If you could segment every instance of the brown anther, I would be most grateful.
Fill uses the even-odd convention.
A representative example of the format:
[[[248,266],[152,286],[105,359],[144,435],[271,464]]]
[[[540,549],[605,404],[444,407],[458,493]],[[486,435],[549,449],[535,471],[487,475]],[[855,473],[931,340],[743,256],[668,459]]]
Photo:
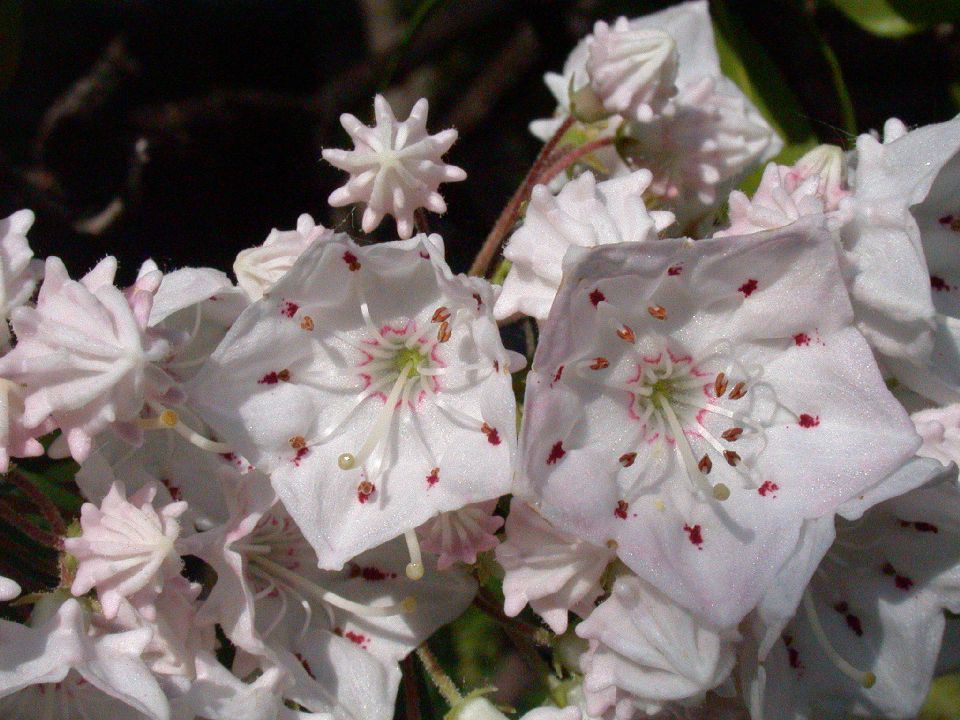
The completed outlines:
[[[734,427],[724,431],[721,435],[722,439],[729,442],[733,442],[739,439],[743,432],[743,428],[739,427]]]
[[[436,309],[431,318],[431,322],[437,323],[445,321],[449,319],[450,315],[448,308],[444,306],[441,306]]]
[[[591,369],[596,370],[600,370],[609,367],[609,362],[606,358],[602,357],[596,357],[590,366]]]
[[[632,344],[636,342],[636,337],[634,332],[628,325],[623,325],[621,329],[616,331],[617,336],[623,340]]]
[[[629,467],[633,465],[635,461],[637,456],[637,452],[630,452],[622,454],[619,459],[619,463],[624,467]]]
[[[363,480],[358,484],[357,489],[359,494],[367,496],[373,493],[375,489],[373,483],[368,480]]]
[[[648,313],[653,317],[658,320],[662,320],[666,319],[667,313],[665,308],[661,306],[657,305],[648,306]]]
[[[290,371],[287,369],[281,369],[277,374],[277,378],[281,381],[285,382],[289,382],[291,375]]]
[[[733,400],[740,399],[746,395],[746,383],[742,381],[737,383],[729,393],[729,398]]]
[[[303,318],[300,324],[301,329],[308,331],[314,330],[314,322],[311,316],[307,315],[303,317]]]
[[[302,436],[297,435],[290,438],[289,443],[292,448],[296,450],[300,450],[306,446],[306,439]]]
[[[483,422],[480,429],[483,434],[489,436],[494,430],[487,422]]]
[[[698,468],[700,472],[706,475],[710,473],[713,465],[711,460],[708,455],[704,455],[700,460],[698,464]]]
[[[739,454],[734,451],[726,450],[723,454],[727,462],[730,466],[734,467],[741,462],[741,458]]]
[[[726,392],[728,385],[727,379],[724,373],[722,372],[717,374],[714,384],[715,397],[719,398]]]
[[[437,341],[441,343],[447,342],[451,338],[452,332],[448,321],[445,320],[440,323],[437,334]]]
[[[610,549],[615,551],[617,550],[619,546],[616,540],[614,539],[608,539],[606,542],[606,546]]]

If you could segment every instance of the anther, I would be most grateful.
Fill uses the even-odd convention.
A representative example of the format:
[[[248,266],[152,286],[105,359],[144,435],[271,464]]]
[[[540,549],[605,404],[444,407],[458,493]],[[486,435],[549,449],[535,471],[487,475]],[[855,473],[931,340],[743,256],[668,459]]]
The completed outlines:
[[[314,323],[312,317],[307,315],[308,316],[304,316],[300,324],[301,329],[308,331],[314,330]]]
[[[375,487],[371,481],[367,480],[363,480],[358,484],[357,489],[358,494],[362,495],[367,496],[371,495],[374,491]]]
[[[666,319],[667,313],[665,308],[661,306],[657,305],[648,306],[648,313],[653,317],[658,320],[662,320]]]
[[[285,382],[289,382],[291,375],[289,369],[283,369],[277,373],[278,380]]]
[[[729,399],[736,400],[741,398],[746,395],[746,383],[742,381],[737,383],[729,393]]]
[[[726,450],[723,454],[726,461],[731,467],[735,467],[741,462],[741,458],[737,452],[730,450]]]
[[[712,461],[706,453],[700,460],[698,464],[698,469],[704,474],[709,474],[711,471],[713,466]]]
[[[300,450],[306,446],[306,440],[303,436],[294,436],[289,439],[289,443],[292,449],[296,450]]]
[[[415,612],[417,608],[417,599],[413,596],[407,596],[402,600],[400,604],[402,609],[405,614],[409,614]]]
[[[721,435],[722,439],[729,442],[733,442],[739,439],[743,432],[743,428],[739,427],[735,427],[725,430]]]
[[[445,320],[441,322],[441,323],[438,329],[437,336],[437,341],[441,343],[447,342],[450,338],[452,334],[449,322]]]
[[[633,465],[638,454],[634,452],[624,453],[624,454],[620,456],[619,461],[620,465],[624,467],[629,467]]]
[[[621,339],[632,344],[636,342],[636,337],[634,331],[628,326],[624,324],[620,330],[619,328],[616,332],[617,336]]]
[[[598,370],[605,369],[609,366],[609,362],[606,358],[602,357],[596,357],[592,363],[589,367],[594,370]]]
[[[338,456],[337,464],[343,470],[349,470],[355,467],[356,463],[356,459],[354,455],[350,453],[343,453]]]
[[[450,317],[450,313],[447,307],[441,306],[436,309],[431,318],[431,322],[438,323],[447,321]]]
[[[160,424],[169,428],[176,427],[179,421],[178,415],[175,411],[167,409],[162,412],[159,417]]]
[[[719,398],[724,395],[728,386],[728,382],[725,373],[721,372],[717,374],[714,384],[715,397]]]

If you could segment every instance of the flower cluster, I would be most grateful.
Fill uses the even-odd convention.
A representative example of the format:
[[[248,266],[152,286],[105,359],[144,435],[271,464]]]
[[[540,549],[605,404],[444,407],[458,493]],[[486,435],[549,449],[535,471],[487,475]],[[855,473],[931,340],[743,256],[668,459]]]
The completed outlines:
[[[11,458],[73,457],[84,505],[70,526],[37,490],[29,493],[61,558],[58,588],[25,588],[23,623],[0,619],[0,715],[15,718],[115,717],[157,720],[389,719],[412,650],[459,720],[501,720],[507,716],[481,689],[462,694],[424,643],[473,603],[508,627],[529,657],[553,649],[550,702],[525,714],[526,720],[627,720],[644,717],[823,718],[915,716],[937,666],[947,610],[960,613],[960,205],[960,119],[911,131],[892,119],[880,135],[862,135],[853,150],[821,145],[790,165],[769,163],[751,196],[733,188],[781,148],[777,135],[719,67],[706,2],[698,0],[642,18],[600,22],[547,83],[560,103],[554,118],[531,125],[546,147],[487,243],[506,242],[496,284],[483,263],[470,277],[450,271],[441,236],[427,232],[423,210],[446,211],[437,186],[466,176],[441,160],[457,132],[428,133],[426,99],[402,123],[379,95],[373,129],[344,114],[355,150],[324,150],[324,158],[351,174],[330,204],[365,203],[364,232],[392,213],[401,239],[371,244],[316,224],[309,214],[237,256],[232,279],[211,267],[164,271],[148,260],[130,287],[116,285],[117,262],[110,256],[77,281],[56,257],[35,261],[25,238],[34,216],[25,209],[0,222],[1,307],[12,328],[1,345],[0,465],[13,483],[30,488]],[[498,326],[524,318],[539,329],[531,363],[504,344]],[[15,581],[0,577],[0,601],[22,595]]]

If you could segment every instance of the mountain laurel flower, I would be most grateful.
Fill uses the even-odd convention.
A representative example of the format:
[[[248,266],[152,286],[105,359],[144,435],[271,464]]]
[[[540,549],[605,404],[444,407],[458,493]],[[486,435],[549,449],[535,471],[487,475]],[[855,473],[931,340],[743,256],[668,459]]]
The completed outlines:
[[[649,188],[652,177],[648,170],[640,170],[619,178],[598,182],[590,171],[567,183],[555,196],[546,186],[538,185],[534,187],[522,226],[512,235],[503,253],[512,264],[494,309],[495,318],[505,319],[520,311],[541,321],[547,317],[561,280],[563,258],[569,247],[576,246],[586,247],[623,242],[642,242],[657,239],[658,233],[671,225],[674,219],[671,212],[646,210],[643,193]]]
[[[201,417],[256,467],[269,474],[279,496],[317,553],[321,568],[338,569],[356,554],[403,534],[411,544],[411,573],[417,573],[419,548],[414,529],[436,514],[503,495],[509,489],[515,443],[516,410],[510,375],[522,358],[504,349],[492,314],[495,289],[483,279],[453,276],[443,259],[442,241],[436,235],[361,247],[342,234],[310,246],[275,288],[242,315],[188,389]]]
[[[20,210],[0,221],[0,312],[4,319],[9,319],[14,309],[23,305],[30,299],[43,272],[43,262],[33,258],[33,253],[25,236],[34,222],[34,213],[29,210]],[[0,352],[5,351],[10,347],[10,337],[8,325],[4,322],[0,332]]]
[[[637,577],[625,575],[614,580],[612,592],[576,629],[577,635],[590,641],[590,650],[580,659],[584,675],[583,687],[589,715],[598,717],[614,707],[616,717],[631,717],[631,709],[653,716],[663,710],[667,703],[695,704],[701,701],[706,692],[722,683],[730,673],[735,663],[735,645],[739,637],[736,631],[722,635],[705,625],[690,611],[678,605]]]
[[[564,282],[542,331],[527,385],[521,442],[521,463],[513,491],[532,504],[556,527],[597,545],[616,544],[618,555],[639,576],[719,629],[736,624],[755,604],[791,552],[804,519],[832,515],[842,502],[865,493],[910,458],[920,443],[907,414],[888,391],[863,337],[852,327],[852,314],[833,239],[823,224],[808,218],[777,232],[696,242],[675,240],[571,250],[566,260]],[[776,311],[789,303],[790,313]]]
[[[365,233],[372,232],[387,213],[395,217],[399,236],[404,239],[410,238],[414,229],[414,210],[423,207],[435,213],[446,213],[446,204],[437,190],[441,183],[466,180],[466,172],[458,167],[445,164],[441,159],[457,139],[457,130],[448,129],[434,135],[428,134],[426,128],[428,101],[423,98],[417,101],[406,120],[398,122],[386,98],[377,94],[374,103],[376,124],[372,127],[365,126],[353,115],[343,114],[339,120],[354,142],[354,150],[323,149],[323,158],[336,167],[349,172],[350,178],[346,184],[332,193],[328,200],[332,206],[339,207],[359,202],[367,204],[362,219],[362,227]]]
[[[167,355],[169,342],[146,331],[150,307],[150,291],[137,289],[127,298],[113,284],[117,260],[108,256],[78,282],[70,279],[60,258],[49,257],[36,306],[15,308],[11,321],[17,338],[17,346],[0,360],[0,376],[25,386],[22,425],[34,428],[51,417],[62,432],[73,458],[82,463],[91,450],[93,436],[112,425],[114,429],[137,439],[139,431],[134,424],[147,400],[161,400],[175,388],[175,381],[155,364]]]
[[[75,595],[83,595],[95,587],[105,616],[110,619],[116,616],[122,600],[127,600],[139,608],[148,607],[163,588],[165,580],[178,576],[181,568],[181,561],[174,545],[180,533],[179,517],[188,508],[185,502],[170,503],[158,511],[151,505],[157,491],[153,485],[145,487],[127,499],[122,483],[115,483],[99,507],[86,502],[81,509],[82,536],[64,539],[64,549],[76,558],[78,566],[71,590]]]
[[[496,548],[499,542],[495,534],[504,523],[504,518],[493,514],[498,500],[493,499],[485,502],[468,505],[459,509],[442,513],[428,520],[418,531],[423,550],[438,555],[437,566],[440,571],[448,569],[457,561],[469,565],[477,562],[477,554]]]
[[[952,404],[941,408],[929,408],[915,412],[910,416],[923,440],[921,448],[917,451],[920,456],[937,459],[944,464],[955,463],[960,464],[960,404]]]
[[[620,16],[612,26],[600,21],[595,26],[588,52],[586,68],[590,83],[602,103],[608,110],[642,122],[651,120],[676,92],[675,81],[677,75],[678,55],[675,41],[668,33],[658,29],[631,28],[628,19]]]
[[[234,262],[233,269],[239,285],[252,301],[260,299],[264,293],[286,274],[303,251],[313,243],[332,237],[333,231],[317,224],[309,214],[303,214],[298,217],[295,230],[283,231],[273,229],[262,245],[241,251]]]

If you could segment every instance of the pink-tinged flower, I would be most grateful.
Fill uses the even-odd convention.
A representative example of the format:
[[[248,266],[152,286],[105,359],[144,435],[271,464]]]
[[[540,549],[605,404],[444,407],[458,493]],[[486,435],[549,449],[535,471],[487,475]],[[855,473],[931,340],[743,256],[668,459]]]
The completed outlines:
[[[612,27],[603,21],[596,23],[589,48],[586,68],[591,87],[607,110],[642,122],[651,120],[677,91],[674,82],[677,76],[678,54],[675,41],[668,33],[658,29],[632,28],[626,17],[619,17]]]
[[[504,611],[510,618],[518,615],[528,603],[555,633],[561,634],[567,630],[568,611],[572,610],[582,617],[586,617],[593,609],[593,602],[604,592],[599,582],[607,566],[616,556],[610,548],[596,546],[560,531],[553,527],[534,510],[519,499],[513,499],[506,524],[506,539],[496,550],[496,557],[504,569],[503,591],[505,596]]]
[[[655,716],[667,703],[698,704],[707,692],[722,683],[730,673],[735,663],[735,643],[739,638],[736,631],[722,635],[705,625],[688,610],[678,605],[648,584],[633,576],[621,576],[615,580],[611,594],[576,629],[577,635],[590,641],[590,650],[581,658],[586,706],[590,715],[599,716],[614,707],[616,717],[632,717],[636,711]]]
[[[179,575],[182,562],[174,547],[180,532],[180,524],[177,519],[187,508],[186,502],[174,502],[157,511],[152,504],[156,491],[156,486],[146,486],[127,500],[122,483],[115,483],[99,507],[87,502],[81,508],[81,537],[64,539],[64,548],[78,560],[78,566],[71,590],[76,595],[83,595],[95,587],[105,616],[109,619],[116,617],[121,600],[126,599],[139,608],[150,606],[163,587],[165,581]]]
[[[44,448],[37,438],[53,430],[55,425],[52,419],[48,418],[35,427],[26,427],[23,422],[25,389],[22,385],[0,378],[0,472],[6,472],[9,468],[10,457],[37,457],[43,455]]]
[[[953,404],[940,408],[930,408],[913,413],[911,417],[923,441],[921,448],[917,451],[918,455],[936,459],[946,465],[952,462],[960,464],[960,404]]]
[[[361,247],[341,235],[310,247],[271,292],[242,315],[188,390],[200,416],[257,468],[269,474],[277,493],[318,555],[321,568],[337,569],[356,554],[405,533],[414,544],[413,530],[438,513],[500,496],[508,491],[515,440],[515,403],[509,374],[518,357],[504,349],[491,313],[496,292],[483,280],[452,275],[444,261],[439,236]]]
[[[43,261],[33,259],[33,252],[27,242],[26,235],[34,221],[34,213],[29,210],[21,210],[0,221],[0,313],[4,319],[9,318],[14,309],[24,304],[30,299],[43,272]],[[4,323],[0,331],[0,352],[8,350],[10,344],[9,327]]]
[[[272,230],[262,245],[244,250],[237,255],[233,268],[239,285],[252,301],[258,300],[278,281],[286,274],[303,251],[313,243],[333,237],[333,231],[317,224],[309,214],[303,214],[298,217],[296,229],[288,231]]]
[[[495,318],[504,319],[520,312],[542,320],[546,318],[561,281],[563,257],[571,246],[589,247],[620,242],[643,242],[657,239],[659,233],[673,222],[673,214],[661,211],[647,211],[643,197],[650,184],[652,177],[649,171],[641,170],[622,177],[597,183],[592,173],[587,172],[568,183],[554,196],[546,186],[539,185],[534,188],[522,225],[511,237],[503,253],[512,264],[494,310]]]
[[[288,673],[278,666],[265,666],[250,683],[245,682],[221,664],[212,653],[201,653],[196,660],[197,675],[186,692],[171,700],[172,716],[178,720],[193,720],[198,717],[207,720],[301,720],[312,716],[285,707],[285,700],[293,682]]]
[[[150,639],[150,630],[144,628],[127,632],[104,634],[89,628],[89,621],[77,600],[69,599],[58,607],[45,622],[39,617],[46,609],[42,603],[34,609],[36,628],[0,620],[0,651],[5,661],[0,669],[0,714],[6,718],[49,718],[53,720],[73,720],[77,718],[123,718],[131,720],[170,720],[170,708],[166,697],[140,656]]]
[[[410,238],[414,229],[414,210],[423,207],[438,214],[446,212],[446,204],[437,190],[441,183],[465,180],[467,174],[461,168],[443,163],[442,158],[458,137],[455,129],[448,129],[431,136],[426,131],[428,100],[420,98],[405,121],[398,121],[385,97],[377,95],[374,101],[376,124],[372,127],[365,126],[353,115],[341,114],[341,123],[354,142],[354,150],[324,149],[322,158],[351,175],[349,181],[330,195],[328,201],[334,208],[360,202],[367,204],[361,221],[364,232],[372,232],[387,213],[395,217],[399,236],[404,239]]]
[[[556,528],[601,546],[615,540],[620,558],[644,580],[718,628],[734,625],[753,607],[792,552],[804,520],[832,515],[843,502],[867,493],[912,456],[920,442],[907,415],[887,389],[862,336],[856,330],[833,239],[824,225],[805,219],[777,232],[705,241],[667,240],[639,245],[627,243],[569,252],[562,286],[543,330],[526,391],[521,458],[514,492],[535,505]]]
[[[476,562],[478,554],[496,548],[499,542],[495,534],[504,523],[504,518],[493,514],[496,508],[497,500],[493,499],[485,502],[467,505],[459,509],[442,513],[427,521],[418,531],[423,550],[438,555],[437,568],[441,571],[448,569],[457,561],[469,565]]]
[[[845,160],[840,147],[824,145],[814,149],[805,155],[792,167],[770,164],[765,169],[759,186],[751,199],[739,191],[732,191],[729,200],[730,227],[713,235],[716,237],[747,234],[784,227],[804,216],[819,215],[836,210],[840,201],[850,194],[845,185]]]
[[[137,418],[147,399],[160,399],[174,387],[174,380],[153,364],[165,358],[169,343],[146,332],[151,293],[135,286],[128,298],[112,284],[116,269],[116,259],[106,258],[78,282],[70,279],[60,259],[49,257],[36,308],[22,307],[13,310],[12,321],[18,345],[0,360],[0,375],[25,386],[23,426],[34,427],[52,417],[63,433],[73,458],[81,462],[90,452],[93,436],[112,424],[116,429]]]
[[[753,718],[785,717],[839,719],[851,717],[915,717],[928,692],[944,631],[944,609],[956,612],[960,606],[960,494],[954,469],[939,469],[940,479],[875,506],[855,522],[838,521],[836,538],[815,570],[807,570],[808,585],[796,616],[788,623],[763,660],[762,670],[752,676]]]

